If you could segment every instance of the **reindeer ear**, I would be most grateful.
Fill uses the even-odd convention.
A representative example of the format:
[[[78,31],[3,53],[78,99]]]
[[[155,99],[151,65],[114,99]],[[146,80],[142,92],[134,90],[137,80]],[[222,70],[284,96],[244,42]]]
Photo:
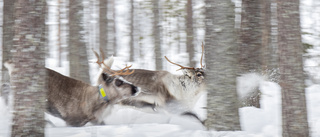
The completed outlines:
[[[113,81],[113,77],[112,77],[105,73],[102,73],[102,78],[105,82],[110,83]]]

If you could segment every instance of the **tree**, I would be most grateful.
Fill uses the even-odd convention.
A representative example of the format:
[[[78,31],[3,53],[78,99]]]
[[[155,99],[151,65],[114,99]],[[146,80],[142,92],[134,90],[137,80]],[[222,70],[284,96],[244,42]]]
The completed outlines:
[[[108,23],[107,16],[108,8],[108,4],[107,0],[99,0],[99,44],[101,49],[102,47],[104,54],[105,52],[108,57],[110,56],[110,52],[107,47],[108,41]]]
[[[260,17],[261,11],[261,5],[259,0],[242,0],[241,22],[240,35],[240,46],[239,50],[240,50],[239,64],[241,73],[246,73],[250,71],[258,71],[261,67],[261,36],[261,16]]]
[[[186,21],[186,26],[187,42],[186,40],[187,51],[189,55],[189,63],[190,63],[189,65],[194,67],[196,63],[195,64],[194,57],[194,53],[195,51],[193,43],[194,38],[193,29],[193,17],[192,0],[187,0],[187,6],[186,4],[187,9],[186,12],[187,10]]]
[[[306,104],[305,89],[303,66],[303,61],[302,57],[303,51],[301,39],[300,17],[299,12],[299,0],[278,0],[277,2],[278,10],[277,8],[278,16],[278,35],[279,51],[280,63],[279,67],[280,71],[280,81],[282,101],[282,137],[308,137],[309,135],[308,125]]]
[[[2,54],[2,60],[5,61],[6,61],[12,58],[11,57],[10,50],[12,49],[14,32],[13,28],[14,20],[14,4],[15,0],[4,0],[3,3],[3,33],[2,38],[3,36],[2,45],[3,49]],[[9,87],[9,76],[8,72],[4,67],[2,64],[1,71],[1,88],[0,95],[4,97],[6,103],[8,103]]]
[[[261,66],[264,70],[265,67],[267,69],[272,68],[271,65],[271,53],[272,55],[271,42],[271,20],[270,22],[271,16],[271,0],[265,0],[261,1],[261,27],[262,31],[261,46]]]
[[[130,56],[129,61],[133,62],[134,60],[134,0],[130,0],[131,9],[130,14],[130,44],[129,42],[130,48]]]
[[[262,39],[261,10],[261,1],[257,0],[251,1],[253,0],[242,0],[241,13],[241,19],[240,38],[239,36],[240,42],[239,47],[240,53],[239,60],[240,74],[248,73],[248,72],[252,71],[259,72],[261,71],[262,59],[262,48],[261,43]],[[243,106],[254,106],[259,108],[260,106],[260,92],[257,86],[255,89],[242,100],[241,101]],[[268,51],[266,54],[269,53]]]
[[[160,11],[159,4],[159,0],[153,0],[152,2],[153,6],[152,11],[153,9],[153,32],[154,44],[155,62],[156,70],[162,70],[163,67],[162,62],[161,49],[161,44],[160,27],[160,14],[159,9]]]
[[[110,3],[112,7],[112,12],[113,18],[112,23],[113,21],[113,27],[112,25],[113,29],[113,34],[112,32],[113,36],[113,55],[116,56],[117,54],[117,32],[116,17],[116,0],[111,0],[112,2]]]
[[[215,129],[219,131],[234,130],[240,130],[239,114],[238,110],[239,106],[238,101],[236,88],[237,66],[237,49],[234,25],[235,24],[234,19],[235,14],[234,11],[234,6],[232,0],[219,1],[221,0],[205,0],[206,10],[206,32],[205,41],[206,45],[205,47],[206,67],[207,65],[206,77],[208,93],[207,100],[207,119],[204,124],[210,129]]]
[[[69,3],[69,39],[68,43],[69,49],[69,53],[70,69],[69,67],[70,76],[76,79],[81,80],[85,82],[90,83],[89,70],[87,55],[87,51],[85,43],[83,37],[83,32],[82,34],[83,28],[82,20],[83,14],[82,10],[83,12],[82,0],[70,0]]]
[[[13,72],[11,79],[12,90],[14,91],[14,105],[12,131],[12,137],[21,136],[44,136],[44,132],[45,122],[44,117],[46,94],[47,87],[46,86],[45,51],[45,28],[46,2],[42,0],[24,1],[20,0],[15,2],[15,17],[13,46],[12,59],[13,63],[15,66],[16,71]]]

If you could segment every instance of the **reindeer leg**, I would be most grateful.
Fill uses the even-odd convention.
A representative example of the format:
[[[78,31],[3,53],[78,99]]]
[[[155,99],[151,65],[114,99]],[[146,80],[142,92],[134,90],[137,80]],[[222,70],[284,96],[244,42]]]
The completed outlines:
[[[125,100],[121,102],[121,105],[132,106],[138,108],[150,108],[154,111],[156,112],[157,111],[156,106],[158,106],[154,103],[152,103],[154,104],[143,101],[129,100]]]
[[[195,113],[188,111],[185,112],[180,115],[185,116],[189,116],[195,118],[203,125],[204,125],[204,121],[201,120]]]

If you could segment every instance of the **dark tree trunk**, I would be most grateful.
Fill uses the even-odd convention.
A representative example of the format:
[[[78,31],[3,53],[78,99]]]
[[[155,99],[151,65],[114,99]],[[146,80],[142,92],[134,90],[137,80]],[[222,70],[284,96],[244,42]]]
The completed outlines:
[[[70,0],[69,3],[69,45],[68,43],[69,49],[69,55],[70,67],[69,71],[70,73],[70,77],[89,83],[90,83],[89,70],[87,55],[87,51],[85,43],[83,37],[83,26],[82,22],[83,16],[82,10],[83,12],[82,0]]]
[[[235,15],[233,2],[230,0],[221,1],[219,0],[205,0],[206,10],[206,32],[205,41],[206,45],[205,47],[206,67],[207,65],[206,77],[208,93],[207,100],[207,119],[204,124],[210,129],[215,129],[219,131],[241,130],[239,119],[239,114],[238,110],[239,106],[236,88],[237,66],[237,50],[235,30],[234,25],[235,25],[234,18]]]
[[[271,57],[272,53],[271,40],[271,19],[271,0],[263,0],[261,3],[261,22],[262,20],[261,27],[262,31],[261,48],[261,66],[263,70],[267,69],[271,69]]]
[[[14,91],[14,105],[12,130],[11,135],[12,137],[23,136],[44,136],[45,121],[44,118],[45,105],[47,87],[47,83],[45,67],[45,28],[46,2],[42,0],[24,1],[20,0],[15,2],[15,20],[14,31],[15,33],[13,43],[12,61],[15,66],[16,71],[13,72],[11,79],[12,90]]]
[[[14,22],[14,4],[15,0],[4,0],[3,3],[3,24],[2,47],[3,49],[2,54],[2,58],[3,62],[7,61],[7,60],[11,59],[11,55],[10,50],[12,49],[14,32],[13,28]],[[1,87],[0,95],[5,99],[6,105],[8,102],[8,96],[10,91],[10,87],[9,84],[10,80],[8,72],[6,68],[2,65],[1,70]]]
[[[278,10],[278,31],[280,66],[279,65],[280,73],[280,81],[282,100],[282,137],[308,137],[309,135],[307,115],[306,101],[305,92],[305,78],[303,70],[303,61],[302,57],[303,51],[301,39],[300,17],[299,12],[299,0],[277,0]]]
[[[260,17],[261,11],[261,5],[259,0],[242,0],[241,24],[240,33],[240,59],[239,57],[240,68],[241,74],[246,73],[250,71],[259,71],[261,67],[261,38],[262,34],[261,29],[261,15]]]
[[[186,22],[186,26],[187,42],[186,40],[187,51],[189,55],[189,66],[194,67],[195,67],[194,54],[195,51],[193,43],[194,38],[193,23],[193,17],[192,0],[188,0],[187,3],[187,9]]]
[[[242,4],[241,9],[242,7],[241,16],[240,41],[239,49],[240,51],[239,65],[240,69],[240,74],[248,73],[248,72],[252,71],[259,72],[261,71],[262,59],[262,48],[261,44],[262,40],[261,19],[261,1],[257,0],[242,0]],[[242,101],[241,104],[244,106],[254,106],[259,108],[260,106],[260,92],[258,88],[258,86],[253,92],[248,94]]]
[[[159,0],[154,0],[152,1],[153,5],[153,16],[154,14],[153,21],[153,30],[154,44],[155,62],[156,70],[162,70],[163,68],[162,62],[162,58],[163,58],[161,54],[161,44],[160,27],[160,15],[159,9],[160,11],[159,4]]]

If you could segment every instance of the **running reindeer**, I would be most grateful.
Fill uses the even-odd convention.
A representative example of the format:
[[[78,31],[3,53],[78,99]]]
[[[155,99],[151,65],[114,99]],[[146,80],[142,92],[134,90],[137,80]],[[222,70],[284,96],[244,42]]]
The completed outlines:
[[[48,79],[47,112],[55,116],[63,119],[69,126],[73,126],[77,127],[85,125],[88,121],[94,124],[104,124],[103,119],[106,114],[110,113],[112,105],[124,99],[134,96],[138,94],[138,88],[135,86],[127,82],[122,80],[121,75],[129,75],[134,72],[127,70],[131,67],[126,67],[119,71],[114,71],[107,69],[110,67],[102,67],[99,58],[97,62],[102,69],[98,81],[99,86],[93,86],[83,82],[60,74],[50,69],[47,69]],[[10,75],[16,71],[12,62],[8,61],[5,65],[9,71]],[[113,61],[112,58],[106,61],[107,66],[112,64]]]
[[[202,54],[200,62],[201,68],[185,67],[171,61],[165,56],[166,60],[171,63],[180,67],[181,68],[177,70],[182,70],[184,75],[175,75],[167,71],[155,71],[140,69],[133,69],[134,73],[127,75],[123,76],[123,78],[141,89],[141,93],[137,96],[123,100],[120,104],[128,106],[132,106],[136,108],[142,108],[143,110],[147,110],[143,108],[152,108],[148,110],[157,111],[157,108],[162,108],[173,113],[192,115],[195,116],[194,114],[188,114],[190,110],[191,110],[205,88],[204,77],[205,75],[204,70],[204,66],[202,65],[203,51],[203,44],[202,47]]]

